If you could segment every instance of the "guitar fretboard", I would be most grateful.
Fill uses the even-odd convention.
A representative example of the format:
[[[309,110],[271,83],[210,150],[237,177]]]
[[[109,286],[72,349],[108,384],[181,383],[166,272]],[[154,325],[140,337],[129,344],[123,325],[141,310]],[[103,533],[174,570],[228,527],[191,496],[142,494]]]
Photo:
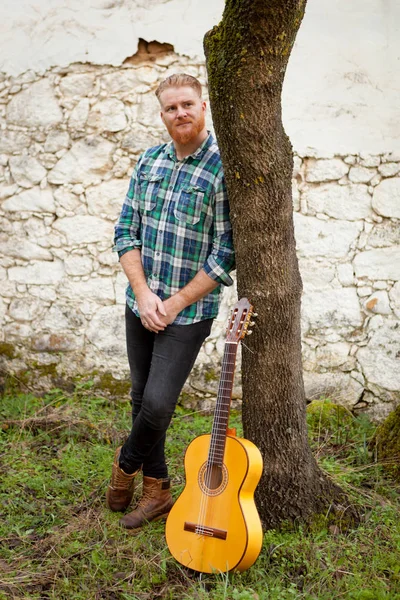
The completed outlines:
[[[225,346],[218,392],[215,413],[212,430],[208,460],[208,465],[217,465],[222,467],[223,463],[226,441],[227,431],[232,394],[238,342],[226,342]]]

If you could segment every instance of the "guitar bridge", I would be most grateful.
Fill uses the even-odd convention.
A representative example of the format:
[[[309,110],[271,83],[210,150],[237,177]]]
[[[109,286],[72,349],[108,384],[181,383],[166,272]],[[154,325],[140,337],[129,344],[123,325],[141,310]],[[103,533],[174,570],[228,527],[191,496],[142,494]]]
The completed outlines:
[[[200,535],[211,537],[218,539],[226,540],[227,536],[227,531],[198,524],[188,522],[184,522],[184,530]]]

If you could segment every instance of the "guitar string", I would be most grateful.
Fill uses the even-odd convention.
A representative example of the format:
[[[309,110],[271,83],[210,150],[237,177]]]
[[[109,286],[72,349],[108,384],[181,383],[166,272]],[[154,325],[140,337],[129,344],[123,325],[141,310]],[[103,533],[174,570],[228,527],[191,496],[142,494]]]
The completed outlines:
[[[229,407],[231,399],[231,392],[229,395],[227,408],[224,410],[228,413],[223,421],[221,417],[224,402],[217,402],[217,406],[213,426],[206,469],[205,485],[210,489],[212,474],[212,467],[216,456],[216,452],[219,442],[217,436],[221,437],[225,440],[224,447],[218,451],[222,454],[220,461],[222,470],[223,466],[223,460],[226,443],[226,436],[229,414]],[[232,342],[226,341],[221,371],[221,375],[217,399],[223,398],[225,392],[232,389],[233,377],[235,368],[238,345],[239,341]],[[203,494],[200,505],[200,511],[198,521],[199,527],[196,527],[196,533],[200,534],[208,529],[203,522],[207,514],[209,499],[208,494]],[[225,429],[224,434],[218,432],[222,423],[225,423]],[[226,389],[225,383],[229,383],[229,388]],[[227,373],[229,374],[229,378],[223,377]],[[233,365],[233,370],[226,367]],[[233,357],[233,362],[228,359]]]
[[[215,426],[220,403],[219,401],[223,394],[224,383],[228,350],[228,346],[226,344],[221,369],[221,375],[217,398],[217,404],[211,436],[204,481],[206,488],[209,489],[211,481],[211,468],[213,457],[214,448],[213,447],[214,441]],[[199,527],[197,529],[197,534],[201,534],[206,530],[205,522],[209,500],[208,494],[202,494],[200,509],[198,520]]]
[[[196,529],[197,533],[201,535],[205,530],[205,520],[207,511],[208,501],[208,495],[204,493],[201,495],[200,510],[198,520],[199,527]],[[204,481],[206,488],[209,488],[210,476],[210,469],[212,453],[214,423],[213,425],[213,429],[211,434],[210,445],[207,459],[205,475]],[[227,347],[225,347],[224,355],[222,363],[221,372],[221,378],[225,368],[225,363]],[[221,389],[223,385],[221,379],[220,380],[217,398],[217,409],[218,411],[219,402],[218,402],[221,393]],[[215,424],[215,417],[214,422]]]
[[[233,381],[234,368],[230,369],[231,366],[235,367],[238,342],[233,344],[226,344],[221,371],[220,383],[218,393],[218,398],[221,398],[221,402],[217,403],[217,407],[213,425],[206,471],[205,486],[210,489],[212,477],[212,466],[217,458],[217,463],[221,463],[221,471],[223,467],[223,460],[226,442],[223,445],[221,449],[221,443],[218,438],[222,436],[225,441],[228,422],[229,412],[229,405],[226,405],[227,399],[230,403],[231,394],[227,398],[226,394],[229,390]],[[205,524],[209,500],[208,494],[203,494],[200,506],[200,510],[198,522],[200,527],[196,527],[196,533],[201,534],[211,530]],[[224,433],[218,433],[222,424],[226,425]],[[229,388],[225,385],[229,382]],[[222,416],[222,412],[228,413]],[[228,378],[224,376],[228,374]]]
[[[233,375],[234,369],[228,368],[231,365],[235,365],[235,360],[228,360],[236,356],[237,348],[237,343],[226,345],[226,352],[223,372],[221,375],[221,401],[215,415],[214,441],[211,454],[211,465],[221,463],[221,471],[223,468],[223,461],[226,443],[226,438],[229,415],[229,408],[231,397],[231,387],[233,380]],[[212,473],[212,467],[210,470],[210,482],[208,486],[210,488]],[[217,461],[217,451],[221,456]],[[222,432],[222,426],[224,426],[224,430]],[[222,415],[223,410],[226,414]]]

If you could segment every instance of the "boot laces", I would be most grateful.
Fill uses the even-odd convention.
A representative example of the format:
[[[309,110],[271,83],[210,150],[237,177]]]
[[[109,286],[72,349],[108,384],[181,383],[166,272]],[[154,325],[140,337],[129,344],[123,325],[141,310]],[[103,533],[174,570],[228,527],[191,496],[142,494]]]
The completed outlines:
[[[113,482],[113,486],[114,488],[125,489],[129,488],[132,484],[134,478],[129,475],[130,474],[126,474],[120,469],[116,469],[115,477]]]
[[[143,491],[142,496],[139,502],[138,506],[142,506],[147,504],[148,501],[154,499],[157,495],[157,489],[154,485],[154,487],[143,487]]]

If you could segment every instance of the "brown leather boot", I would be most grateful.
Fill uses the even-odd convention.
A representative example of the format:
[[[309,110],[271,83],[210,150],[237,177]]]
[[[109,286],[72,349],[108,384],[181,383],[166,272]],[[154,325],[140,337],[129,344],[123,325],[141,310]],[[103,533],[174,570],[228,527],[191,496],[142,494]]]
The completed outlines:
[[[134,491],[135,481],[135,477],[138,473],[140,469],[132,474],[125,473],[119,466],[119,458],[121,447],[118,447],[115,453],[112,469],[112,473],[111,480],[106,493],[106,503],[109,509],[115,512],[124,511],[129,505],[131,503]]]
[[[164,518],[167,516],[173,504],[173,500],[170,491],[170,479],[157,479],[143,476],[143,492],[141,500],[135,510],[123,516],[119,521],[122,526],[131,530],[137,529],[147,522]]]

